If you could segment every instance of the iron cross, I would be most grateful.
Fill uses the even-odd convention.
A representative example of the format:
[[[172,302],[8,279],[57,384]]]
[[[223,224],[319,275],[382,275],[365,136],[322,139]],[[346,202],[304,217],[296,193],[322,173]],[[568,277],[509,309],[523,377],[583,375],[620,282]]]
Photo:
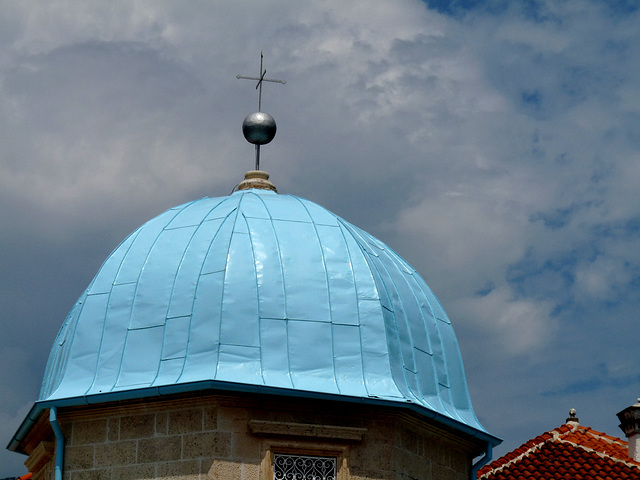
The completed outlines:
[[[284,84],[286,83],[286,81],[277,79],[271,79],[265,78],[266,70],[267,69],[263,70],[263,54],[261,50],[260,63],[260,72],[259,77],[257,77],[238,75],[236,77],[237,79],[241,79],[256,80],[257,82],[256,88],[259,92],[258,105],[258,111],[261,111],[261,104],[262,86],[263,82],[268,82]]]

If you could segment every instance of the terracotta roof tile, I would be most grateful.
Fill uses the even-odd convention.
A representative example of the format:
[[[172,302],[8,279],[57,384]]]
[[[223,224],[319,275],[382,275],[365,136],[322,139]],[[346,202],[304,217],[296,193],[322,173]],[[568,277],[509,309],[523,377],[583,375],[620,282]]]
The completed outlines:
[[[565,424],[556,429],[545,433],[525,443],[513,451],[485,466],[478,473],[478,480],[517,480],[546,479],[607,480],[611,479],[630,480],[640,480],[640,463],[635,461],[628,456],[628,443],[622,440],[580,425]]]

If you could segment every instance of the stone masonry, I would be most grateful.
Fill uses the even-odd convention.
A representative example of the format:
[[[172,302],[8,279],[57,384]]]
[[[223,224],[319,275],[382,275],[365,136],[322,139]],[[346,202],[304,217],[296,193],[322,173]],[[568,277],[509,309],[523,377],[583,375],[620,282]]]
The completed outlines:
[[[468,480],[472,458],[481,452],[481,444],[397,409],[392,410],[358,404],[279,397],[196,395],[59,409],[59,418],[65,437],[64,480],[109,480],[142,479],[191,480],[272,480],[271,457],[273,453],[334,456],[338,459],[338,480]],[[40,438],[32,438],[26,443],[36,446],[25,464],[39,465],[34,479],[52,480],[55,461],[54,438],[43,417]],[[44,457],[44,445],[50,453]]]

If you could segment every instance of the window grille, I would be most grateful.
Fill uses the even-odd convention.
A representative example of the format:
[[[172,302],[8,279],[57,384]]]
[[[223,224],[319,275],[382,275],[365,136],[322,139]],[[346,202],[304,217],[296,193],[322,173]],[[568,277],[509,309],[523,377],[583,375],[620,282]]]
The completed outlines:
[[[306,456],[294,455],[274,454],[274,480],[336,480],[336,458],[332,457]]]

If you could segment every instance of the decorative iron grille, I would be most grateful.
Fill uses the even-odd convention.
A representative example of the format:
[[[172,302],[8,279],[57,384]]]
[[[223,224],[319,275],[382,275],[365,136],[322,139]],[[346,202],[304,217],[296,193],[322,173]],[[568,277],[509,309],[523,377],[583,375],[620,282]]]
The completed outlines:
[[[274,480],[335,480],[336,476],[336,458],[332,457],[304,456],[294,455],[274,454]]]

